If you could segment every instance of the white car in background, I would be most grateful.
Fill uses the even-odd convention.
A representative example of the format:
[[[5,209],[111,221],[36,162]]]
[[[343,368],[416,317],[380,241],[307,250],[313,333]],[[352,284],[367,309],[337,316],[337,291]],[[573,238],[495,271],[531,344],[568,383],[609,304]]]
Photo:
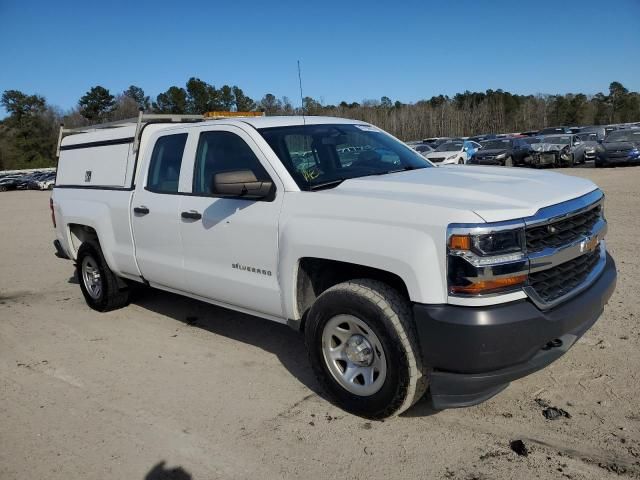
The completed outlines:
[[[477,150],[481,148],[481,145],[475,142],[466,140],[458,139],[460,140],[451,140],[440,145],[432,152],[426,155],[426,158],[432,162],[439,165],[456,164],[466,164],[469,159],[474,155]]]
[[[52,190],[55,184],[55,177],[49,177],[37,182],[38,186],[41,190]]]

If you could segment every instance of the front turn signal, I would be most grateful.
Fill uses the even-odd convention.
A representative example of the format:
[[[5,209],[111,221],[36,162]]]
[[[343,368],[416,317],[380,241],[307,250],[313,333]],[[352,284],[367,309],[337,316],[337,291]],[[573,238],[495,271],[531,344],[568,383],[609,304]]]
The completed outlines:
[[[527,275],[519,275],[517,276],[480,281],[463,286],[458,285],[449,287],[452,294],[470,294],[474,295],[492,293],[524,284],[527,280]]]

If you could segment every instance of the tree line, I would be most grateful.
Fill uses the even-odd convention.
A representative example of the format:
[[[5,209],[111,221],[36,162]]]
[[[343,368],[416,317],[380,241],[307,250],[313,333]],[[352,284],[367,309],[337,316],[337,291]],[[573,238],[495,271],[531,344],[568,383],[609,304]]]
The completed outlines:
[[[486,133],[533,131],[551,125],[594,125],[640,121],[640,93],[630,91],[618,82],[611,82],[608,92],[590,96],[582,93],[559,95],[518,95],[498,89],[481,92],[466,91],[452,96],[440,95],[408,104],[384,96],[379,100],[364,100],[360,103],[344,101],[337,105],[329,105],[310,97],[304,97],[301,107],[294,107],[287,97],[278,98],[269,92],[258,101],[248,97],[239,86],[224,85],[219,88],[192,76],[183,87],[172,86],[152,100],[141,87],[133,85],[123,92],[114,95],[107,88],[98,85],[92,88],[79,98],[77,105],[67,112],[49,104],[43,96],[12,90],[4,90],[0,102],[9,115],[0,122],[0,169],[35,168],[55,165],[55,147],[60,123],[72,128],[135,117],[139,111],[178,114],[199,114],[209,111],[264,111],[266,115],[324,115],[352,118],[372,123],[404,140],[412,140],[435,136],[463,136]]]

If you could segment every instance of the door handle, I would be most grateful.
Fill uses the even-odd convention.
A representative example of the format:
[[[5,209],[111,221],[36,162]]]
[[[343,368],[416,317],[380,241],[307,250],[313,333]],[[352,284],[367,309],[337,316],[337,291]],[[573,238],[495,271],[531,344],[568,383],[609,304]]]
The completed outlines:
[[[145,206],[141,206],[137,207],[134,207],[134,213],[142,215],[145,215],[150,213],[150,209]]]
[[[184,219],[198,220],[202,218],[202,215],[198,212],[194,210],[189,210],[191,211],[183,211],[180,216]]]

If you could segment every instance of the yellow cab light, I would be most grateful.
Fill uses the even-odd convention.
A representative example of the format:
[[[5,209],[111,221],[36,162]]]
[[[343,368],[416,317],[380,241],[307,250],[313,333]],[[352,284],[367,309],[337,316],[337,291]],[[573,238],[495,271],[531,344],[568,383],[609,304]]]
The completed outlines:
[[[206,112],[202,115],[206,118],[218,118],[241,117],[260,117],[265,116],[265,112],[255,111],[246,112],[234,111],[209,111],[211,112]]]

